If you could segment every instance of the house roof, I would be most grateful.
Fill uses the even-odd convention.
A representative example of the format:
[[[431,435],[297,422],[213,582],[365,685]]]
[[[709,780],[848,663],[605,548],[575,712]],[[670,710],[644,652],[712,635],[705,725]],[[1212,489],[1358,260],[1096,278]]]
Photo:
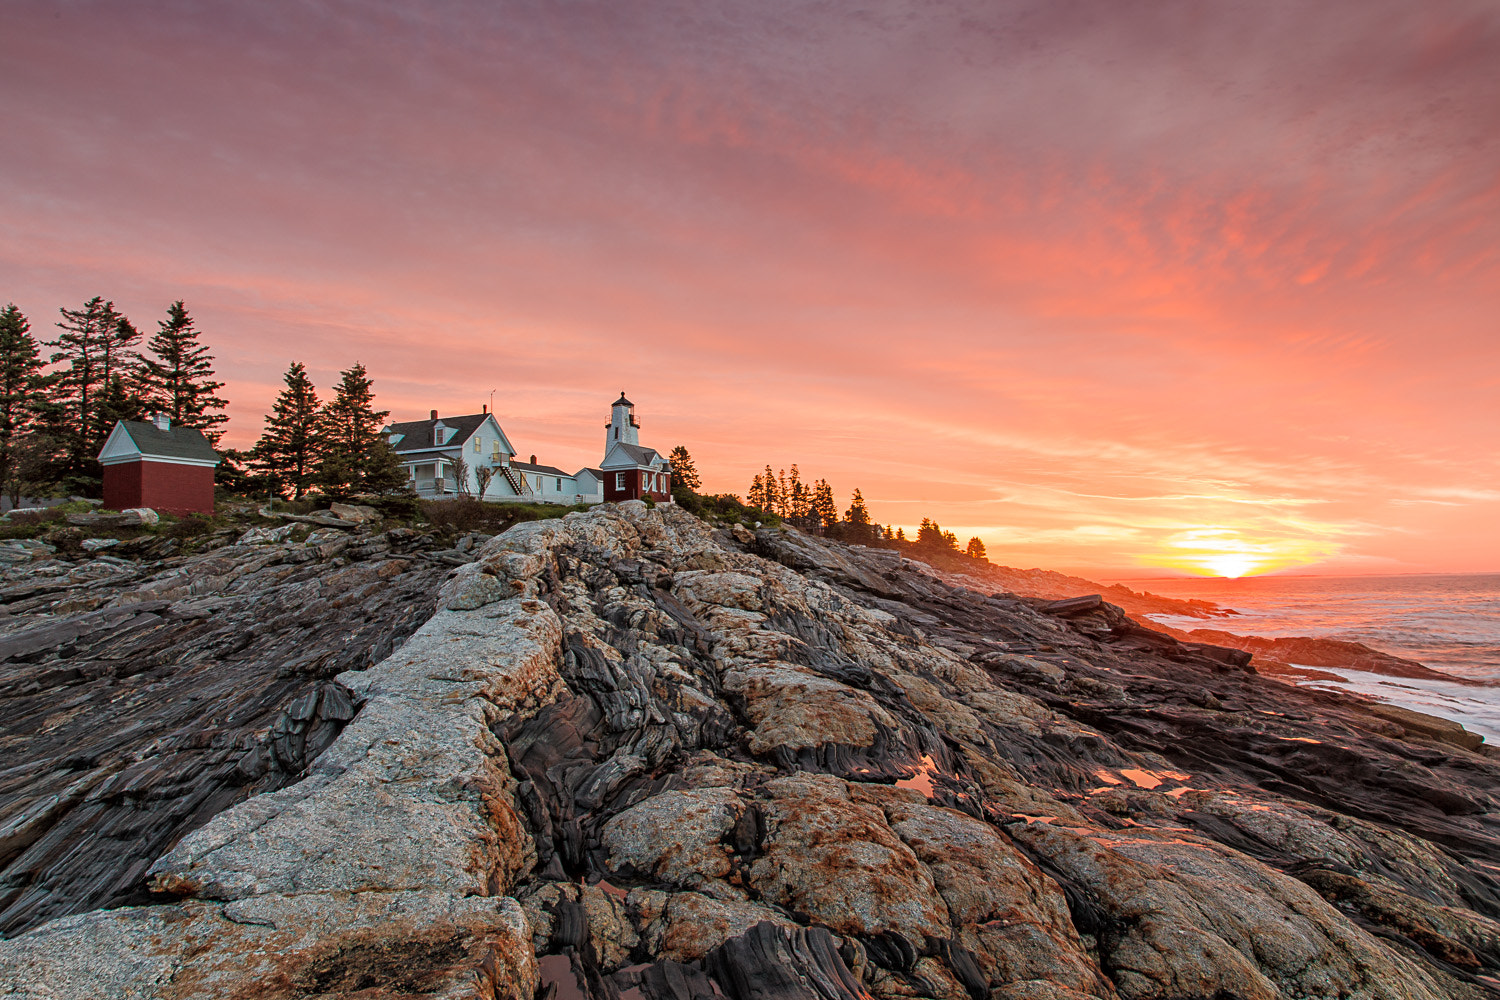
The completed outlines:
[[[552,466],[512,461],[509,467],[519,470],[567,478],[573,477],[562,470]]]
[[[585,467],[573,475],[575,479],[585,473],[590,474],[602,481],[605,476],[601,469]]]
[[[653,449],[621,441],[611,442],[600,468],[607,470],[613,470],[630,467],[641,468],[654,471],[670,468],[670,463]]]
[[[657,452],[653,449],[631,444],[626,442],[621,442],[617,445],[641,465],[650,465],[659,457]]]
[[[217,462],[220,456],[201,432],[195,428],[176,426],[163,430],[153,422],[133,421],[119,421],[116,431],[123,429],[130,441],[143,457],[187,460],[199,462]]]
[[[400,435],[392,446],[398,454],[433,449],[452,449],[462,445],[488,420],[492,418],[493,414],[482,413],[468,415],[441,417],[437,420],[429,419],[391,424],[383,432],[389,435]],[[445,445],[434,445],[433,431],[439,422],[445,427],[457,431]],[[501,430],[501,438],[507,448],[511,445]]]

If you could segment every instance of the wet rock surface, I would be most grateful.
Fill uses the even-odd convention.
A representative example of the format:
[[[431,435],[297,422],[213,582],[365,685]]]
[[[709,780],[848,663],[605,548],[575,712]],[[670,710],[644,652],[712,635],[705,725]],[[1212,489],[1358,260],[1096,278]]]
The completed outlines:
[[[717,531],[673,508],[628,503],[510,529],[429,590],[439,611],[379,665],[319,679],[317,703],[355,711],[298,782],[244,801],[162,848],[150,864],[157,904],[72,915],[0,944],[7,985],[21,995],[222,996],[235,975],[270,996],[538,996],[550,1000],[942,997],[977,1000],[1326,997],[1417,1000],[1500,996],[1500,766],[1416,718],[1406,725],[1350,696],[1287,687],[1255,674],[1249,654],[1146,630],[1102,599],[1062,604],[955,588],[891,556],[782,531]]]

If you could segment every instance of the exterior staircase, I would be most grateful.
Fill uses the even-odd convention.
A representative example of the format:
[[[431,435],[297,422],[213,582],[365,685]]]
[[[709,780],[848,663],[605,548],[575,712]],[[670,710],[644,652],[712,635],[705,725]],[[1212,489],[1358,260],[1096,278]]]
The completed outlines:
[[[516,474],[507,466],[499,465],[494,466],[497,473],[510,487],[518,497],[530,497],[534,499],[535,495],[534,491],[522,476],[518,483]]]

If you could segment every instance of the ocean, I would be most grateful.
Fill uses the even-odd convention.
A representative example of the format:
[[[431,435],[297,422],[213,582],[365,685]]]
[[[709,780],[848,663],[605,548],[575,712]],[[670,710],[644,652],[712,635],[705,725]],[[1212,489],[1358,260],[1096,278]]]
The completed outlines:
[[[1202,598],[1240,613],[1206,620],[1175,616],[1150,616],[1155,620],[1180,629],[1213,628],[1244,635],[1272,637],[1308,636],[1361,642],[1373,648],[1418,661],[1427,666],[1485,686],[1391,677],[1324,667],[1317,668],[1344,676],[1345,682],[1318,681],[1310,685],[1356,691],[1423,712],[1452,719],[1500,745],[1500,574],[1422,575],[1342,577],[1269,576],[1228,579],[1117,580],[1132,589],[1175,598]]]

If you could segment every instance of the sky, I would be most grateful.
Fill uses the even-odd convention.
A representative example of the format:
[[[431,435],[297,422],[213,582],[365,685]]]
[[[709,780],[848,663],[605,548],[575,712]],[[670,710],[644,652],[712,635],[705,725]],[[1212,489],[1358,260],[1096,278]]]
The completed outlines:
[[[102,294],[146,330],[183,298],[228,385],[231,447],[252,444],[290,361],[302,361],[325,394],[341,369],[363,362],[393,420],[494,409],[519,452],[570,469],[598,463],[610,403],[622,389],[635,401],[644,445],[688,447],[709,491],[742,493],[766,463],[830,481],[842,505],[857,486],[879,522],[911,528],[924,517],[985,542],[993,562],[1122,577],[1166,574],[1500,572],[1500,8],[1490,2],[1363,0],[1220,2],[608,2],[7,0],[0,8],[0,292],[49,336],[59,308]]]

